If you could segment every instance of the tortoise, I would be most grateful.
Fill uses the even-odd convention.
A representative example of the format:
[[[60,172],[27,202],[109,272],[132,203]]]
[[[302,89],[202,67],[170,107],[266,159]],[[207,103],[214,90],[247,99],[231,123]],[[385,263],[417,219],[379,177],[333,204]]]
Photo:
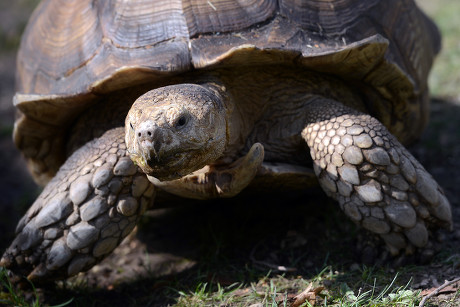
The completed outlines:
[[[272,189],[296,189],[319,184],[352,221],[381,237],[392,254],[415,252],[429,243],[431,228],[452,228],[451,207],[442,190],[431,176],[404,146],[418,138],[428,121],[429,105],[427,79],[434,57],[440,48],[440,35],[435,25],[412,1],[348,0],[327,1],[261,0],[238,2],[219,0],[174,1],[140,0],[134,3],[122,1],[79,1],[43,0],[34,12],[23,35],[17,61],[17,92],[14,99],[18,114],[13,137],[37,183],[48,184],[17,226],[17,236],[3,255],[0,265],[39,281],[66,278],[88,269],[108,255],[132,230],[143,213],[153,205],[166,205],[170,193],[185,199],[207,199],[232,197],[244,190],[264,193]]]

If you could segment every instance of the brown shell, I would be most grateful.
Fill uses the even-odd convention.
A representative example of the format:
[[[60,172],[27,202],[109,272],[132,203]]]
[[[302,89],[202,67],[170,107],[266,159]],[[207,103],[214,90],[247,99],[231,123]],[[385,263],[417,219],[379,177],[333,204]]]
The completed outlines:
[[[439,49],[440,39],[437,29],[411,0],[321,0],[253,0],[243,1],[221,0],[139,0],[132,1],[109,0],[44,0],[37,8],[30,20],[22,40],[17,63],[17,93],[13,101],[20,113],[14,131],[14,139],[18,147],[22,150],[37,181],[44,183],[56,172],[63,159],[64,135],[69,123],[83,110],[89,107],[96,97],[117,89],[166,78],[195,69],[209,69],[223,66],[285,63],[334,74],[357,83],[361,82],[374,87],[373,113],[404,142],[414,138],[424,127],[428,117],[427,76],[434,56]]]

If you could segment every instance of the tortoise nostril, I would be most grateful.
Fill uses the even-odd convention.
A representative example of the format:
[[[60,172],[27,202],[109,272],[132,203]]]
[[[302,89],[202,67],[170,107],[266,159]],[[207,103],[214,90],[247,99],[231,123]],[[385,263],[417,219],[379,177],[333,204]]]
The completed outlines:
[[[155,128],[146,126],[148,127],[140,127],[136,130],[136,134],[139,139],[142,140],[153,140],[151,139],[155,138],[156,132],[157,131]]]
[[[151,122],[150,121],[146,121],[139,124],[136,130],[135,134],[140,142],[147,141],[151,142],[158,138],[157,137],[157,136],[159,128]]]

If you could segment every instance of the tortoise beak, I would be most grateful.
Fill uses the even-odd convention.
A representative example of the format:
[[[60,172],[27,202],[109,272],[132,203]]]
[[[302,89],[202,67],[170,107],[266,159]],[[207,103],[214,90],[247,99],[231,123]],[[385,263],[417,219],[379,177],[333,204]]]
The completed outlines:
[[[136,139],[140,153],[146,163],[150,165],[152,164],[156,164],[160,161],[162,149],[164,142],[164,134],[161,128],[155,125],[150,121],[146,121],[141,124],[135,131]]]

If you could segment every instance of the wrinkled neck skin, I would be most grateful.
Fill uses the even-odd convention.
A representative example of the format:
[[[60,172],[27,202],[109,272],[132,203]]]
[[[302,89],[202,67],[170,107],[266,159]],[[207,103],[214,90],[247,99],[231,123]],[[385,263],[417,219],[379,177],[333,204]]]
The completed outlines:
[[[225,119],[226,141],[225,148],[220,157],[219,157],[214,161],[208,164],[228,164],[239,157],[238,152],[244,144],[243,136],[245,131],[244,126],[245,122],[249,122],[251,119],[243,119],[243,112],[241,112],[238,104],[236,104],[234,99],[222,81],[216,78],[208,78],[201,81],[198,79],[196,83],[213,92],[216,96],[220,97],[220,100],[225,111]]]
[[[196,84],[183,83],[155,89],[144,94],[136,100],[128,113],[125,123],[125,137],[128,150],[132,160],[147,174],[163,181],[178,179],[214,162],[221,158],[229,143],[231,131],[230,124],[233,105],[226,95],[225,89],[220,83],[213,81],[207,81]]]
[[[218,71],[210,75],[206,74],[193,76],[190,80],[212,92],[219,98],[225,111],[226,139],[225,149],[217,159],[206,164],[216,166],[227,165],[233,162],[247,153],[252,145],[252,143],[247,146],[246,142],[254,127],[264,112],[266,106],[268,106],[263,96],[256,84],[252,84],[252,73],[249,73],[249,81],[237,73],[229,73],[226,71]]]

